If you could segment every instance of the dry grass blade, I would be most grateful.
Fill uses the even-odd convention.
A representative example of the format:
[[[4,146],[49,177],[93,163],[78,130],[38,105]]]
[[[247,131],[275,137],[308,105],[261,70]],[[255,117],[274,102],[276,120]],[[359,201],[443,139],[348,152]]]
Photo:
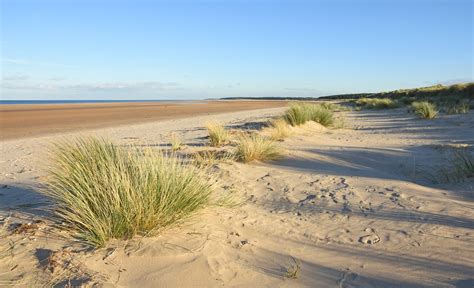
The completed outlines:
[[[253,161],[257,161],[274,160],[281,158],[281,149],[274,140],[264,137],[258,134],[249,134],[251,135],[242,134],[239,138],[236,145],[236,150],[235,154],[237,159],[245,163]]]
[[[299,275],[301,269],[301,265],[299,261],[296,258],[292,257],[291,257],[293,261],[292,265],[288,268],[284,276],[287,278],[293,279],[297,279]]]
[[[231,153],[224,151],[216,151],[206,150],[204,151],[197,152],[193,154],[192,155],[193,164],[194,164],[199,167],[204,168],[210,167],[222,162],[226,162],[233,161],[235,156]]]
[[[130,238],[137,234],[149,234],[182,219],[208,204],[212,190],[212,186],[195,166],[185,165],[183,161],[175,157],[168,157],[161,152],[153,151],[126,150],[107,141],[92,138],[57,144],[53,152],[53,161],[47,188],[44,192],[55,200],[57,207],[57,215],[75,231],[80,238],[95,246],[102,246],[111,238]]]

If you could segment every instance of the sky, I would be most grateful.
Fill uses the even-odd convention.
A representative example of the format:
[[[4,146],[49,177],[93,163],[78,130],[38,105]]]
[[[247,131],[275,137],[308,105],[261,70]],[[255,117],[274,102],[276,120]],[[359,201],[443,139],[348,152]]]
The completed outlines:
[[[473,81],[474,76],[473,65],[473,0],[426,0],[240,1],[85,1],[0,0],[1,20],[1,70],[1,96],[2,100],[83,99],[197,99],[224,97],[314,97],[333,94],[387,91],[395,89]]]

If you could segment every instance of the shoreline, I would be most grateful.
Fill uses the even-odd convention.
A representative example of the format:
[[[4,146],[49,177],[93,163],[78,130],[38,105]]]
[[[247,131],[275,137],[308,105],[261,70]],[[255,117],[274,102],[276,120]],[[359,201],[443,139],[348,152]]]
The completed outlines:
[[[148,102],[125,102],[60,104],[10,104],[0,105],[0,141],[63,133],[74,131],[79,131],[130,124],[187,118],[197,116],[219,114],[223,113],[283,107],[287,105],[288,101],[244,101],[240,100],[232,101],[226,100],[222,101],[214,100],[212,101],[201,101],[194,103]]]

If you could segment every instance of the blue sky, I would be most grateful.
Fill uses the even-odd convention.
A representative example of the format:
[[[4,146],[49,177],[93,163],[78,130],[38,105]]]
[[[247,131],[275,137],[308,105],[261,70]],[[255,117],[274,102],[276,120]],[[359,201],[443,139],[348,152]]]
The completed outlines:
[[[372,92],[445,83],[473,81],[473,5],[471,0],[438,0],[320,1],[86,1],[43,1],[1,0],[1,91],[3,99],[193,99],[234,96],[316,96],[341,93]]]

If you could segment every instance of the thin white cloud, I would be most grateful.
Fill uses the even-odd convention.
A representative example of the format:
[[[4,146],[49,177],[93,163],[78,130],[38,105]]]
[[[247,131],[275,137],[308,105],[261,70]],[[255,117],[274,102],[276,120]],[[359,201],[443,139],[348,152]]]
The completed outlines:
[[[74,84],[58,84],[57,81],[53,81],[42,83],[26,83],[15,81],[2,81],[1,87],[5,89],[18,90],[41,90],[76,91],[128,91],[164,91],[183,90],[179,83],[173,82],[161,82],[157,81],[137,82],[102,82],[96,83]]]
[[[2,81],[21,81],[28,80],[30,77],[27,75],[5,75],[2,77]]]
[[[319,92],[319,90],[312,88],[283,88],[288,91],[292,91],[309,92]]]
[[[0,62],[4,64],[22,65],[29,66],[51,66],[58,67],[71,68],[75,68],[75,66],[67,65],[59,63],[40,61],[35,61],[24,59],[6,58],[2,58],[1,57]]]

